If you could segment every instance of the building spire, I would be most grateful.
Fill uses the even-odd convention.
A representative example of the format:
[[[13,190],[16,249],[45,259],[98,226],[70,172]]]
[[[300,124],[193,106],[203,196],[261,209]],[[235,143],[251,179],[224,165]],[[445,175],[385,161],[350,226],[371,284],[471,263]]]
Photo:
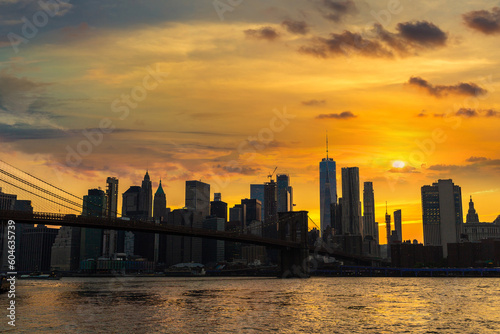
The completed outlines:
[[[388,213],[387,200],[386,203],[386,216]]]
[[[326,157],[328,161],[328,131],[326,131]]]

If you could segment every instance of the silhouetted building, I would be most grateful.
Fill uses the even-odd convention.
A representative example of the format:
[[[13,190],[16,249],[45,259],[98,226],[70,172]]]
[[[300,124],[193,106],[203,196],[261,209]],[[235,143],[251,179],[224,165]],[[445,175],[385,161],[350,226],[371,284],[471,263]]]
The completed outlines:
[[[246,212],[245,217],[246,218],[245,225],[248,227],[252,222],[257,221],[262,221],[261,212],[261,203],[259,200],[255,199],[242,199],[241,201],[241,205],[245,207]]]
[[[390,248],[391,242],[391,216],[388,214],[387,209],[387,203],[386,206],[386,212],[385,217],[386,231],[387,249],[387,258],[390,258],[391,256],[391,246]]]
[[[277,211],[282,212],[293,211],[293,191],[290,185],[290,180],[289,175],[281,174],[276,176],[277,188]]]
[[[320,237],[320,233],[318,229],[314,228],[308,231],[308,244],[310,247],[314,247],[317,241]]]
[[[144,217],[142,219],[147,221],[151,220],[152,216],[153,199],[152,194],[152,184],[148,173],[147,171],[142,182],[141,191],[140,195],[139,208],[143,213]]]
[[[202,212],[204,218],[210,214],[210,185],[199,181],[186,181],[185,207],[191,209]]]
[[[336,164],[334,160],[328,157],[328,145],[327,148],[327,156],[319,163],[320,179],[320,224],[321,232],[322,234],[329,224],[330,225],[332,220],[331,215],[331,205],[337,203],[337,196],[336,173]]]
[[[351,235],[359,235],[363,236],[363,231],[360,196],[359,181],[359,167],[347,167],[342,169],[342,234]]]
[[[342,205],[343,201],[342,198],[339,198],[338,203],[332,203],[331,206],[330,213],[331,221],[329,225],[327,225],[327,227],[325,231],[322,231],[323,234],[326,230],[331,231],[332,229],[334,235],[341,235],[343,234],[342,223]],[[331,225],[331,227],[328,226]],[[329,233],[326,234],[330,234],[330,232]]]
[[[189,262],[202,263],[202,238],[181,236],[167,235],[167,250],[166,263],[168,267],[180,263],[185,263]],[[169,213],[168,220],[169,224],[189,227],[202,228],[205,216],[199,211],[191,209],[177,209]]]
[[[466,241],[473,242],[480,241],[486,239],[494,239],[492,238],[500,239],[500,220],[496,219],[493,223],[479,222],[468,222],[461,225],[461,240]]]
[[[465,268],[474,267],[500,267],[500,239],[489,239],[478,242],[447,243],[448,253],[448,266],[453,267]]]
[[[87,228],[81,228],[80,260],[93,259],[97,259],[102,255],[103,237],[103,229]],[[83,196],[83,208],[82,215],[90,217],[104,217],[106,213],[107,203],[105,192],[100,189],[88,189],[88,195]]]
[[[209,239],[203,239],[202,244],[202,263],[205,264],[212,263],[216,263],[224,260],[225,242],[221,240]],[[225,219],[216,217],[207,217],[203,222],[203,228],[210,230],[225,231]]]
[[[238,226],[234,225],[234,227],[243,232],[245,230],[246,224],[245,225],[246,219],[246,206],[243,204],[237,204],[232,208],[230,208],[229,213],[230,216],[229,221],[234,223],[239,222]]]
[[[264,204],[265,208],[263,220],[267,223],[268,222],[272,222],[276,221],[277,217],[277,185],[273,180],[269,180],[271,181],[264,184]]]
[[[412,243],[408,242],[399,243],[390,245],[391,257],[391,266],[396,267],[408,268],[421,267],[440,267],[443,265],[442,246],[425,246],[416,242]]]
[[[81,228],[75,227],[63,226],[59,229],[51,250],[51,258],[50,262],[51,270],[66,271],[74,271],[78,270],[80,263],[80,250]]]
[[[133,220],[139,220],[152,223],[152,185],[148,172],[146,172],[141,187],[137,186],[132,186],[123,194],[122,215]],[[148,259],[150,261],[154,261],[155,247],[155,234],[144,232],[125,232],[123,235],[123,252],[129,256],[134,255]],[[121,254],[121,241],[119,244],[118,250]]]
[[[443,247],[443,256],[447,258],[447,243],[457,243],[460,239],[461,227],[463,223],[461,188],[453,183],[451,179],[447,180],[439,180],[431,186],[427,185],[421,188],[423,219],[424,245],[439,245]]]
[[[227,221],[228,215],[228,207],[227,203],[222,201],[221,199],[221,195],[220,193],[216,193],[215,195],[214,193],[214,201],[210,202],[210,215],[213,216],[224,219],[224,221]]]
[[[472,196],[471,195],[469,205],[469,209],[466,218],[466,223],[479,223],[479,218],[477,213],[474,207],[474,204],[472,200]]]
[[[37,271],[45,272],[50,271],[51,253],[53,243],[58,233],[58,229],[51,229],[43,225],[39,225],[36,227],[25,229],[21,240],[21,246],[18,251],[23,261],[16,262],[16,267],[17,271]]]
[[[264,221],[265,213],[265,195],[264,197],[265,189],[265,185],[263,184],[251,184],[250,187],[250,198],[253,199],[258,199],[261,203],[262,208],[261,209],[261,216]]]
[[[226,241],[225,244],[225,260],[229,262],[231,262],[235,260],[242,259],[242,243],[238,242]],[[230,221],[226,223],[225,230],[228,231],[233,231],[241,229],[241,223],[238,219],[237,221]]]
[[[115,219],[117,218],[118,200],[118,179],[114,177],[108,177],[106,181],[107,186],[106,187],[106,215],[108,218]],[[114,230],[103,230],[103,251],[102,255],[107,258],[111,256],[117,252],[118,231]]]
[[[2,188],[0,186],[0,210],[9,210],[33,212],[33,208],[31,205],[31,201],[17,199],[17,195],[13,194],[9,194],[2,192]],[[8,241],[8,225],[6,221],[2,226],[0,223],[0,270],[9,271],[9,267],[8,258],[9,254]],[[17,250],[16,257],[17,263],[23,262],[23,260],[19,252],[21,246],[21,242],[24,230],[35,227],[33,224],[24,224],[16,222],[15,237],[15,249]]]
[[[396,239],[397,242],[401,243],[403,239],[402,238],[402,219],[401,210],[399,209],[394,211],[394,226],[397,238]]]
[[[379,253],[378,226],[375,221],[375,206],[374,199],[373,182],[364,182],[363,195],[363,224],[364,240],[366,240],[366,253],[370,255],[378,255]]]
[[[277,210],[277,185],[274,180],[270,180],[270,182],[265,183],[264,186],[265,215],[262,219],[264,223],[263,231],[262,232],[264,237],[272,238],[276,238],[277,236],[278,211]],[[274,254],[272,258],[275,258]]]
[[[161,222],[166,220],[167,218],[167,204],[166,195],[164,191],[160,179],[160,182],[157,190],[154,196],[153,213],[153,218],[155,222]]]

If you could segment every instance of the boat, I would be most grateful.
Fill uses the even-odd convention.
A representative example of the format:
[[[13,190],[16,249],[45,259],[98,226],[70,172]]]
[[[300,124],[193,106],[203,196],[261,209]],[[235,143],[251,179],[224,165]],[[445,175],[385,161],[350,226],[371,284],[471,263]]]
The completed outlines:
[[[21,275],[20,274],[19,279],[31,279],[50,280],[60,280],[61,277],[56,274],[53,272],[50,274],[45,274],[38,272],[34,272],[26,275]]]

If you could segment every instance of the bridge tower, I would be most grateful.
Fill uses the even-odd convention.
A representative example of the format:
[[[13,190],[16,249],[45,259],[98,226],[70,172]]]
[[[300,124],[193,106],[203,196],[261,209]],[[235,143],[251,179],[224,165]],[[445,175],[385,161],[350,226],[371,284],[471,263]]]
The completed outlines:
[[[281,278],[309,278],[309,265],[308,230],[308,211],[296,211],[294,212],[282,212],[278,213],[279,217],[278,222],[278,239],[300,243],[300,248],[285,248],[281,249],[280,260],[281,265],[280,274]]]

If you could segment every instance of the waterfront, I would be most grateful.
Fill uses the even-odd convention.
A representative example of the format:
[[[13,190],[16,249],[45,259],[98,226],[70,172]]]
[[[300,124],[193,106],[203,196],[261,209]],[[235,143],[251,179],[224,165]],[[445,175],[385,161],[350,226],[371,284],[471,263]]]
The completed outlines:
[[[271,278],[190,278],[128,277],[124,278],[64,278],[59,281],[18,281],[16,298],[16,329],[9,332],[16,333],[246,333],[269,332],[292,333],[492,333],[500,331],[500,278],[349,278],[341,277],[282,280]],[[1,294],[0,306],[5,311],[7,304],[7,297]],[[0,329],[9,330],[6,319],[4,315]]]

